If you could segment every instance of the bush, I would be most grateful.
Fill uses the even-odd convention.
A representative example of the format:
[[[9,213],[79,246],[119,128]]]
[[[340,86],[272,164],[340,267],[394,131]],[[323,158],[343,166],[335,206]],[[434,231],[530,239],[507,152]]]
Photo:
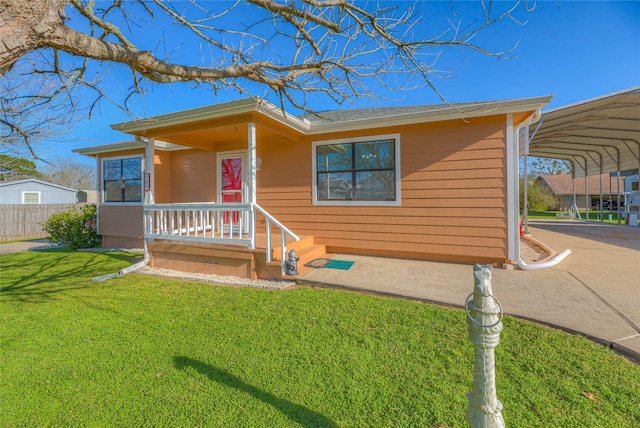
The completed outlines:
[[[43,230],[49,234],[49,239],[53,242],[73,249],[98,247],[102,245],[102,240],[101,236],[97,234],[97,225],[96,221],[97,213],[97,209],[95,205],[84,205],[79,209],[74,206],[65,212],[52,215],[48,220],[43,223]]]

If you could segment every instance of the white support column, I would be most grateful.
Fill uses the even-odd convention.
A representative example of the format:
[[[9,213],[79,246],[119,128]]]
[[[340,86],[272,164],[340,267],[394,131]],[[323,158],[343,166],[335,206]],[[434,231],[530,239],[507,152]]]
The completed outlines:
[[[253,206],[257,202],[257,145],[256,128],[255,123],[251,122],[248,125],[248,162],[249,166],[248,177],[248,192],[249,202],[252,206],[250,213],[249,226],[249,232],[251,241],[250,246],[251,250],[255,248],[256,229],[256,212]]]
[[[144,204],[146,205],[155,204],[154,193],[155,189],[154,185],[155,179],[154,175],[155,139],[153,138],[147,138],[145,148],[145,163],[144,172],[149,175],[145,176],[144,183],[146,186],[147,182],[147,178],[148,176],[149,182],[149,190],[145,189],[144,196]]]
[[[154,193],[154,185],[155,181],[154,172],[155,142],[155,138],[147,138],[142,141],[145,141],[145,160],[143,182],[144,189],[143,206],[155,204]],[[143,214],[143,228],[144,232],[143,236],[144,246],[144,258],[147,262],[149,258],[148,244],[146,236],[148,233],[152,223],[151,215]],[[140,137],[136,137],[136,139],[140,139]],[[149,191],[147,190],[147,183]]]
[[[519,229],[518,225],[519,217],[518,213],[519,199],[519,189],[518,182],[519,178],[518,157],[518,144],[516,132],[513,125],[513,114],[507,114],[506,119],[506,150],[507,166],[506,170],[507,178],[507,258],[515,262],[519,257]]]

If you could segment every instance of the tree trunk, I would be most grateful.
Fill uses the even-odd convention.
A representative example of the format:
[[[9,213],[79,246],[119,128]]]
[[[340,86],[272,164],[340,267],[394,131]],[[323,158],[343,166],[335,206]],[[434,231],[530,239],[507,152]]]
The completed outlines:
[[[46,45],[45,41],[50,34],[60,27],[64,26],[64,14],[65,0],[0,0],[0,76],[9,71],[18,59],[29,52]]]

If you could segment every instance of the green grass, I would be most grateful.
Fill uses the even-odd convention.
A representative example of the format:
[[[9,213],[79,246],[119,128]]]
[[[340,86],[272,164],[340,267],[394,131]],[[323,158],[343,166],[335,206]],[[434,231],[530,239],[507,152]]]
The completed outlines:
[[[77,253],[60,250],[0,256],[0,319],[1,331],[0,422],[7,427],[219,426],[223,427],[354,426],[439,427],[465,426],[466,393],[472,388],[473,348],[468,340],[464,312],[414,302],[308,288],[279,291],[224,287],[131,274],[100,283],[90,282],[93,276],[115,272],[133,261],[128,253]],[[640,368],[610,351],[585,339],[505,317],[502,340],[496,351],[498,396],[504,405],[503,414],[508,426],[640,427]],[[588,400],[582,392],[594,394],[600,401]]]
[[[528,211],[528,218],[533,219],[556,219],[556,213],[559,211]],[[603,222],[606,223],[618,224],[618,216],[617,212],[603,211]],[[589,220],[599,222],[600,220],[600,211],[589,211]],[[586,221],[586,211],[580,211],[581,218]],[[621,213],[620,223],[624,225],[624,220]],[[609,215],[611,215],[611,220],[609,220]],[[640,225],[640,219],[639,222]]]

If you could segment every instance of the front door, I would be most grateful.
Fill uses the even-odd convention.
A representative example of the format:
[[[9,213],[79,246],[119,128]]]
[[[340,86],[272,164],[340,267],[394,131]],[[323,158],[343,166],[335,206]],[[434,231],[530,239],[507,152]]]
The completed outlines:
[[[218,153],[218,198],[217,202],[221,204],[230,203],[243,203],[246,199],[245,173],[246,159],[246,154],[243,152]],[[243,216],[237,211],[223,213],[222,220],[224,225],[232,225],[234,229],[240,227],[246,231],[248,216]]]

